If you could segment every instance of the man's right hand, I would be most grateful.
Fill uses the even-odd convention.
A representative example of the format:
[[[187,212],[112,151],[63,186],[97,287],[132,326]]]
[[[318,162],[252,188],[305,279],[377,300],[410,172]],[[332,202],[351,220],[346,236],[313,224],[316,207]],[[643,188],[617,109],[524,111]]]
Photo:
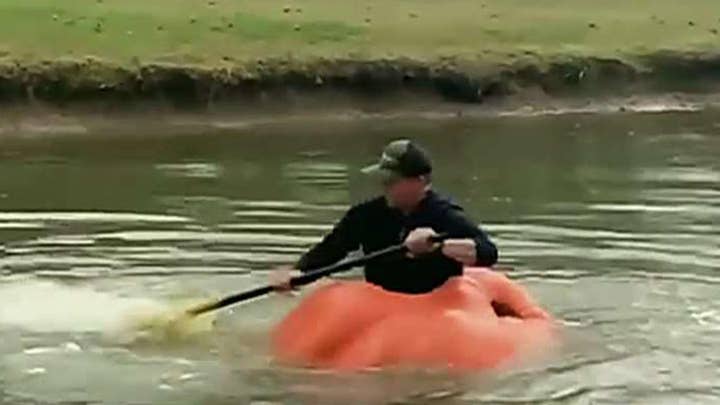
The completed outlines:
[[[429,253],[438,247],[438,243],[432,241],[432,237],[438,234],[431,228],[418,228],[411,231],[405,239],[404,244],[407,248],[410,255],[413,256],[418,256],[424,254]]]
[[[289,293],[294,290],[290,283],[291,278],[301,274],[301,272],[292,268],[288,266],[284,266],[279,268],[272,270],[270,276],[270,284],[274,287],[275,292],[284,293]]]

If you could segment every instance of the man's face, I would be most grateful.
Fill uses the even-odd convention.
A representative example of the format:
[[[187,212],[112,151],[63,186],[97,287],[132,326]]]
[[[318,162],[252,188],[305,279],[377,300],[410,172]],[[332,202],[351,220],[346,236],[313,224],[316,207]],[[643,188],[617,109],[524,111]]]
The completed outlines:
[[[385,196],[390,206],[405,209],[409,209],[414,207],[424,193],[426,185],[422,177],[416,177],[412,178],[395,178],[387,180],[383,184]]]

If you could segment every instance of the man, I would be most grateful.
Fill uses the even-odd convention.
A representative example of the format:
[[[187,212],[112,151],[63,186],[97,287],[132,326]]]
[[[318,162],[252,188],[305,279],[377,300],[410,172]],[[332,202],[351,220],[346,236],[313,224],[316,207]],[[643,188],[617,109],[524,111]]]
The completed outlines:
[[[408,254],[399,254],[367,263],[364,273],[366,281],[390,291],[411,294],[427,293],[442,285],[451,277],[462,275],[464,266],[491,266],[496,263],[498,255],[496,247],[482,230],[466,217],[461,207],[433,191],[431,187],[432,164],[428,154],[419,146],[408,140],[397,140],[386,146],[378,163],[363,169],[364,173],[375,175],[381,180],[384,188],[384,195],[352,207],[323,240],[302,256],[296,266],[302,273],[335,263],[359,247],[367,254],[403,242],[408,250]],[[439,249],[429,238],[440,233],[446,234],[448,238]],[[277,285],[279,290],[288,289],[290,283],[286,281]]]

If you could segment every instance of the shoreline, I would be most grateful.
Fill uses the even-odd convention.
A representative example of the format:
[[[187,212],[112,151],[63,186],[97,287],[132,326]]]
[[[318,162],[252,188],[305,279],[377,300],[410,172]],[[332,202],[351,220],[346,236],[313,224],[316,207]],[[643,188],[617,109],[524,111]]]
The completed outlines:
[[[326,59],[304,62],[288,59],[273,59],[211,67],[199,65],[162,64],[156,63],[125,66],[93,58],[24,63],[18,62],[0,62],[0,107],[40,106],[63,110],[69,108],[95,112],[139,110],[151,104],[170,110],[197,112],[220,111],[244,112],[259,109],[277,109],[281,111],[302,104],[322,108],[335,105],[362,106],[383,110],[383,104],[392,105],[406,100],[463,105],[503,103],[514,100],[521,104],[526,100],[542,103],[542,99],[647,96],[672,93],[701,94],[720,93],[720,53],[682,52],[658,52],[630,58],[581,57],[577,56],[557,57],[545,60],[530,54],[510,64],[484,63],[477,60],[446,58],[429,62],[405,58],[368,60]]]
[[[605,116],[671,114],[713,114],[720,109],[720,92],[706,95],[675,93],[641,96],[602,98],[574,98],[513,101],[503,101],[484,104],[467,104],[431,102],[388,106],[336,105],[331,108],[322,108],[318,105],[277,109],[249,108],[240,110],[232,106],[222,110],[202,111],[184,111],[165,106],[142,104],[143,108],[106,110],[68,107],[26,106],[0,107],[0,141],[22,138],[42,138],[60,136],[91,136],[95,134],[106,136],[142,136],[238,133],[262,133],[267,130],[288,129],[289,135],[299,128],[325,133],[345,129],[349,126],[371,128],[380,125],[398,123],[417,125],[427,122],[469,122],[478,120],[531,119],[553,116]]]

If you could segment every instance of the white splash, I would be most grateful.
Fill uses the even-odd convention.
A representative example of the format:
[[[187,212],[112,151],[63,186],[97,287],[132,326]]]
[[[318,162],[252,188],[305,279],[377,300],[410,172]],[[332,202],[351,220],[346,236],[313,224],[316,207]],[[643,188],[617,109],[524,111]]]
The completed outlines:
[[[51,281],[25,279],[0,284],[0,300],[3,304],[0,308],[0,327],[7,326],[38,332],[111,332],[123,328],[129,314],[146,313],[159,313],[166,310],[167,306],[160,302],[146,298],[124,297],[83,286],[71,286]]]

